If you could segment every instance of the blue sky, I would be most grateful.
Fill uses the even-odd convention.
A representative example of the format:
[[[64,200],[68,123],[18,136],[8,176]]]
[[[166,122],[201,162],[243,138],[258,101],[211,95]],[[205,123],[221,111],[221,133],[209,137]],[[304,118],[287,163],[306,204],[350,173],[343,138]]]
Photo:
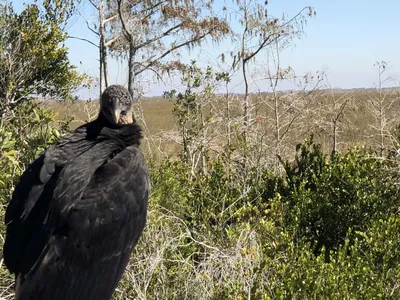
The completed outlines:
[[[278,17],[285,13],[290,16],[295,14],[302,8],[307,5],[314,7],[317,13],[316,17],[308,19],[308,24],[305,28],[305,34],[301,40],[296,40],[294,45],[285,50],[281,57],[282,64],[293,68],[298,75],[323,69],[328,70],[329,80],[332,87],[347,88],[372,87],[376,78],[376,69],[373,65],[377,61],[386,60],[391,67],[388,72],[400,82],[400,40],[398,32],[400,25],[400,0],[383,0],[379,2],[375,1],[347,0],[269,0],[268,10],[270,14]],[[98,52],[96,48],[86,43],[76,40],[70,40],[66,43],[70,50],[70,59],[74,64],[79,65],[79,69],[93,75],[98,75]],[[224,49],[231,47],[230,43],[226,42],[217,50],[211,44],[203,46],[200,57],[195,53],[182,52],[183,60],[196,59],[204,63],[211,61]],[[109,66],[110,82],[115,83],[126,84],[126,66],[112,61]],[[86,28],[84,21],[77,17],[75,23],[69,28],[71,35],[95,39]],[[160,83],[149,85],[147,96],[159,95],[169,88]],[[96,97],[98,90],[81,92],[82,97]],[[82,14],[88,14],[90,8],[89,4],[84,4],[81,10]],[[220,0],[215,0],[215,5],[220,8],[226,1]],[[15,1],[15,5],[21,4],[20,1]],[[240,82],[239,77],[235,81]],[[230,0],[225,3],[231,4]]]
[[[378,60],[385,60],[393,67],[389,70],[395,77],[399,76],[400,64],[400,40],[398,36],[398,28],[400,28],[400,19],[398,13],[400,9],[400,1],[392,0],[384,0],[380,2],[355,0],[345,1],[341,0],[329,1],[276,1],[276,8],[289,11],[299,4],[308,4],[316,8],[317,14],[316,18],[310,20],[306,29],[306,35],[302,41],[297,43],[296,47],[286,53],[286,62],[292,64],[297,71],[314,70],[326,65],[330,70],[330,81],[332,86],[345,88],[360,87],[370,87],[376,78],[376,70],[373,65]]]

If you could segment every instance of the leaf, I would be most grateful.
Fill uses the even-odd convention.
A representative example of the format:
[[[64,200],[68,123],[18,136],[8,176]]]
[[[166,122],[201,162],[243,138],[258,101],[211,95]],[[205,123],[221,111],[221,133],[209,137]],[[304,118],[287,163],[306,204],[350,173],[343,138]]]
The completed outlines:
[[[4,153],[4,157],[5,156],[10,160],[13,162],[16,162],[16,159],[15,154],[18,152],[15,150],[11,150],[9,151]]]
[[[9,140],[11,141],[7,141],[1,148],[6,150],[11,148],[15,145],[16,141],[14,140]]]

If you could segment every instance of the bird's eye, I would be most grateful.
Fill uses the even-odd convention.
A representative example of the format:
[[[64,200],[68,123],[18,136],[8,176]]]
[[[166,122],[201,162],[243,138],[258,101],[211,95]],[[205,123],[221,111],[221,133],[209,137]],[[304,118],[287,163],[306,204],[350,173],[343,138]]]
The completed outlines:
[[[121,111],[120,115],[123,116],[124,116],[128,113],[125,111]]]

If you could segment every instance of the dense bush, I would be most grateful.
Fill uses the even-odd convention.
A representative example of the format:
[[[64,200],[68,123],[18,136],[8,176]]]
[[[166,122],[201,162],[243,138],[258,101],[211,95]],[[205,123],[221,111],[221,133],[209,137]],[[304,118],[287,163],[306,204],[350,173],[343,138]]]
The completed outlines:
[[[398,286],[400,282],[399,253],[400,239],[398,234],[400,222],[397,208],[400,197],[398,168],[391,161],[374,159],[370,154],[354,149],[344,154],[335,153],[329,156],[322,153],[320,147],[310,140],[298,146],[294,161],[285,163],[286,176],[275,175],[268,170],[255,182],[256,172],[250,172],[250,190],[243,192],[236,184],[235,178],[229,177],[223,165],[218,160],[211,164],[209,173],[191,177],[185,165],[180,162],[166,162],[160,167],[152,169],[152,212],[143,240],[136,252],[129,270],[131,280],[140,281],[141,262],[153,257],[158,258],[146,291],[147,298],[180,299],[349,299],[373,299],[378,298],[395,299],[400,296]],[[136,286],[135,297],[143,298],[139,294]],[[125,281],[122,286],[132,286]]]
[[[328,250],[336,250],[339,245],[343,243],[349,229],[353,229],[357,231],[365,231],[373,221],[397,210],[397,205],[400,194],[398,186],[399,174],[394,163],[388,160],[378,160],[357,150],[351,150],[344,155],[335,152],[327,158],[321,151],[319,146],[307,141],[304,145],[299,145],[294,164],[286,163],[285,167],[287,184],[278,191],[282,196],[282,200],[287,208],[286,226],[291,227],[297,239],[304,238],[314,243],[318,252],[323,245]]]

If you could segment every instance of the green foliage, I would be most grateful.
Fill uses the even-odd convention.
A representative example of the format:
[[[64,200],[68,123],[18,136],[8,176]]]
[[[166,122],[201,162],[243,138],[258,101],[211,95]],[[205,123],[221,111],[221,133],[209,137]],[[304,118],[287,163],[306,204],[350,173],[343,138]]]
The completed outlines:
[[[60,27],[64,27],[69,19],[76,13],[77,4],[82,1],[78,0],[43,0],[41,1],[35,0],[35,3],[42,6],[45,12],[44,16],[46,20],[59,25]]]
[[[47,109],[43,108],[40,104],[29,102],[19,105],[12,114],[5,115],[0,124],[0,204],[5,205],[8,201],[14,186],[19,177],[25,169],[43,150],[56,141],[59,136],[68,131],[68,120],[60,121],[55,121],[55,113]]]
[[[298,147],[294,163],[284,163],[287,185],[277,192],[282,194],[282,200],[287,207],[287,216],[286,224],[293,228],[293,233],[297,240],[304,238],[308,241],[315,243],[317,253],[324,245],[328,251],[337,248],[344,240],[349,229],[364,230],[369,226],[370,222],[395,211],[400,194],[398,186],[392,183],[399,181],[399,175],[392,162],[385,160],[377,160],[356,150],[350,150],[345,156],[335,152],[327,159],[319,147],[310,141]]]
[[[198,67],[196,61],[192,61],[190,65],[186,65],[182,66],[182,83],[186,88],[185,92],[176,94],[176,90],[169,91],[164,93],[164,97],[174,100],[174,103],[172,112],[179,129],[183,144],[183,150],[182,157],[185,162],[189,162],[194,153],[198,150],[203,151],[204,145],[197,147],[193,145],[201,136],[205,130],[206,124],[212,117],[209,105],[209,101],[213,96],[214,73],[211,67],[207,67],[205,71]],[[191,148],[195,148],[194,152]]]
[[[14,12],[12,5],[6,4],[0,7],[0,99],[0,112],[14,107],[20,102],[25,101],[33,95],[42,95],[60,99],[72,99],[71,93],[85,81],[90,82],[89,78],[84,74],[80,75],[70,63],[67,54],[68,49],[64,46],[67,36],[61,27],[67,13],[65,6],[61,9],[62,2],[57,1],[45,1],[45,12],[36,4],[26,5],[20,14]]]
[[[156,187],[156,192],[152,191],[152,203],[170,209],[171,211],[178,212],[180,216],[186,215],[188,208],[188,190],[186,187],[191,184],[188,174],[189,171],[187,166],[177,161],[173,162],[170,160],[165,160],[160,166],[150,165],[151,174],[150,178],[152,187]]]
[[[398,252],[400,240],[398,234],[400,219],[396,212],[400,193],[398,185],[400,175],[391,161],[377,160],[368,154],[355,149],[349,150],[346,154],[334,153],[328,156],[311,139],[297,146],[297,154],[292,162],[284,162],[285,176],[277,175],[267,170],[250,171],[247,179],[250,189],[244,193],[236,183],[238,174],[228,174],[226,167],[220,159],[208,165],[208,172],[190,176],[190,169],[181,161],[166,163],[152,171],[152,203],[154,211],[171,213],[186,226],[186,232],[199,243],[192,242],[192,247],[186,246],[187,239],[179,240],[183,248],[167,253],[163,256],[166,261],[175,256],[174,263],[164,264],[165,270],[157,269],[158,276],[166,276],[163,272],[168,272],[169,279],[162,284],[168,290],[182,290],[182,282],[194,281],[199,288],[185,286],[188,297],[196,298],[199,293],[206,299],[329,299],[395,299],[399,297],[400,269]],[[173,228],[166,227],[156,229],[167,232]],[[184,262],[192,267],[186,270],[182,268]],[[170,295],[161,294],[168,300]],[[212,251],[206,245],[212,245]]]

